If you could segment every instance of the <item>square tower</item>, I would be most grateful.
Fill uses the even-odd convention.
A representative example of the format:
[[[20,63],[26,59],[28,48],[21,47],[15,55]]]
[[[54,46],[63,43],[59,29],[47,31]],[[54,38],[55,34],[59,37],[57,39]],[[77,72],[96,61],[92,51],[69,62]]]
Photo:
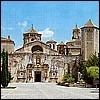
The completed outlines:
[[[99,28],[96,26],[94,24],[90,19],[84,26],[84,27],[81,28],[82,34],[81,33],[82,37],[82,41],[81,39],[82,45],[81,44],[82,50],[82,55],[84,60],[87,60],[91,54],[92,53],[96,53],[97,57],[98,56],[99,50]]]

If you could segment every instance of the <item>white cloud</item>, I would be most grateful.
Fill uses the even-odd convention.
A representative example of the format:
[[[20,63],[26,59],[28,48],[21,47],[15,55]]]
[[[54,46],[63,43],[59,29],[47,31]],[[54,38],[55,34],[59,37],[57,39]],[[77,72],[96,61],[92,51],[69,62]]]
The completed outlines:
[[[27,21],[25,21],[21,24],[25,27],[27,26]]]
[[[13,30],[13,28],[6,28],[9,30]]]
[[[18,22],[19,27],[20,25],[24,27],[28,26],[27,25],[27,21],[25,21],[22,23]]]
[[[45,30],[37,32],[43,35],[42,36],[43,38],[52,37],[54,34],[55,33],[48,28],[45,29]]]
[[[9,28],[1,26],[1,29],[4,30],[14,30],[12,29],[14,28],[8,27]]]
[[[21,25],[20,21],[19,23],[18,21],[18,25]]]
[[[27,25],[28,24],[27,21],[26,21],[22,22],[23,23],[18,22],[18,25],[21,26],[21,33],[24,33],[24,29]]]

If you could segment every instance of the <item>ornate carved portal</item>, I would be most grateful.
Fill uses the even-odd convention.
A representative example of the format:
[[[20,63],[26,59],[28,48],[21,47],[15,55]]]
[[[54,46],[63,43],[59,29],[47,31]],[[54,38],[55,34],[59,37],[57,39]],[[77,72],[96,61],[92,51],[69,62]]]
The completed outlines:
[[[27,67],[27,75],[26,82],[46,82],[48,77],[48,71],[49,67],[48,69],[48,64],[37,64],[39,65],[35,64],[37,65],[32,64],[28,64]]]

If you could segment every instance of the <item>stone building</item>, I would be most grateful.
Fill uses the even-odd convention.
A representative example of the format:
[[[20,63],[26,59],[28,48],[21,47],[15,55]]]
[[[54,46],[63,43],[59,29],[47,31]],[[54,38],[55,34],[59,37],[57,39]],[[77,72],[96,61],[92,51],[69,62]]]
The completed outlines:
[[[8,54],[12,54],[14,52],[14,48],[15,44],[13,40],[10,39],[10,36],[8,36],[8,38],[1,37],[1,52],[4,48],[5,51],[8,51]],[[1,70],[2,68],[2,57],[1,59]],[[9,67],[9,71],[10,69],[10,64],[8,65]],[[9,64],[9,59],[8,62]]]
[[[82,44],[82,48],[81,46],[82,52],[81,50],[84,61],[85,60],[87,60],[91,54],[92,53],[96,53],[97,57],[98,56],[99,50],[99,28],[93,24],[95,23],[92,22],[92,20],[90,20],[84,25],[85,26],[81,28],[82,40],[81,38]]]
[[[2,51],[4,47],[5,51],[8,51],[8,54],[12,53],[13,51],[14,53],[14,48],[15,44],[13,40],[10,39],[10,36],[8,36],[8,38],[1,37],[1,51]]]
[[[13,78],[12,82],[54,82],[58,81],[58,82],[62,80],[64,75],[66,72],[71,73],[71,72],[73,68],[73,65],[77,59],[77,61],[80,59],[81,55],[81,31],[77,26],[73,29],[73,33],[72,40],[68,42],[65,45],[63,41],[60,43],[58,43],[54,40],[48,40],[46,43],[42,42],[41,38],[42,34],[40,34],[35,30],[34,30],[33,26],[26,32],[23,33],[23,46],[20,48],[14,51],[12,50],[10,54],[9,52],[9,66],[11,74]],[[82,34],[84,34],[84,28],[82,28]],[[93,29],[95,30],[94,32],[97,32],[94,27]],[[1,42],[1,46],[3,46],[2,44]],[[84,50],[83,47],[82,50]],[[82,54],[84,54],[83,52]],[[83,40],[82,41],[83,43]],[[85,46],[84,47],[85,49]]]
[[[80,30],[77,25],[76,23],[76,27],[73,29],[73,33],[72,40],[67,42],[66,44],[67,48],[67,54],[70,55],[81,55],[81,35]]]

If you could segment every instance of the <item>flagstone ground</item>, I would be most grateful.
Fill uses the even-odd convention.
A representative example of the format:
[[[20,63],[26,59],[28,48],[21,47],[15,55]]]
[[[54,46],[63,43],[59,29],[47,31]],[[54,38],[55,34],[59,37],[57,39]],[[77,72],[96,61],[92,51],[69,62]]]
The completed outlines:
[[[1,99],[99,99],[99,92],[95,92],[96,90],[96,88],[84,88],[74,87],[70,87],[60,86],[55,83],[46,83],[37,82],[33,83],[9,83],[9,86],[15,87],[16,85],[16,88],[14,89],[1,89]]]

